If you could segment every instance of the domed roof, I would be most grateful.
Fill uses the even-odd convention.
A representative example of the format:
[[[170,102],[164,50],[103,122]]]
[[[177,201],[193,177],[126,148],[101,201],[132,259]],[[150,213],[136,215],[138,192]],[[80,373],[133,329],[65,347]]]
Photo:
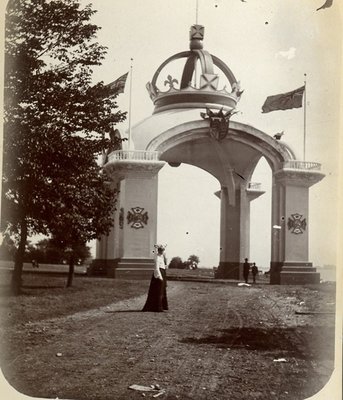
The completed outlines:
[[[155,106],[154,113],[156,113],[167,110],[185,108],[209,108],[229,110],[234,109],[242,93],[238,82],[229,68],[223,61],[203,49],[204,26],[199,25],[192,25],[190,32],[190,50],[178,53],[170,57],[162,63],[153,76],[152,81],[147,83],[146,87]],[[169,90],[163,91],[156,85],[160,77],[161,80],[161,73],[166,71],[168,66],[174,61],[179,59],[184,59],[185,61],[180,81],[174,78],[169,74],[165,76],[164,86],[169,85]],[[215,65],[218,72],[222,71],[222,74],[215,73]],[[197,79],[199,77],[199,83],[191,83]],[[221,84],[222,89],[218,89],[219,84]],[[200,70],[196,69],[200,63]],[[224,82],[220,82],[223,78]],[[230,89],[226,89],[229,85]]]

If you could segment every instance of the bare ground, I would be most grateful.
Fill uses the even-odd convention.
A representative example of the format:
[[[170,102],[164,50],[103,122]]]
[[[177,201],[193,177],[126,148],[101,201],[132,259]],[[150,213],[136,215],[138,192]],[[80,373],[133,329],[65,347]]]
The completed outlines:
[[[334,343],[334,315],[335,287],[332,283],[304,287],[259,285],[252,287],[238,287],[236,283],[228,283],[169,281],[168,285],[169,311],[162,313],[144,313],[140,311],[144,303],[149,282],[143,281],[138,292],[144,294],[96,307],[59,315],[53,318],[31,319],[17,317],[2,330],[3,347],[1,363],[5,377],[16,390],[31,396],[69,399],[118,400],[150,398],[159,393],[161,399],[251,400],[256,399],[304,399],[314,394],[326,384],[333,370]],[[158,384],[165,391],[141,392],[129,389],[131,384],[148,385]],[[54,315],[53,305],[50,301],[50,315]],[[321,311],[316,314],[303,314],[308,311]]]

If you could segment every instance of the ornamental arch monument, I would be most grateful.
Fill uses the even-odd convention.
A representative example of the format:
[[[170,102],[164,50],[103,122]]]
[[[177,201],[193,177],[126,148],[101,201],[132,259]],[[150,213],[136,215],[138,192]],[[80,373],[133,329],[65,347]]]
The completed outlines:
[[[252,173],[261,157],[265,157],[272,171],[271,247],[270,282],[278,284],[298,284],[319,282],[319,275],[308,259],[309,237],[308,223],[309,205],[309,188],[324,177],[320,170],[320,164],[297,160],[294,152],[285,142],[277,140],[252,126],[241,123],[232,118],[237,104],[243,92],[233,73],[223,61],[203,49],[204,26],[195,25],[191,27],[189,50],[174,55],[161,64],[147,85],[147,89],[154,106],[153,114],[136,125],[131,132],[135,150],[115,150],[109,154],[104,168],[120,191],[114,227],[110,234],[97,243],[95,266],[102,267],[108,275],[118,278],[150,278],[153,263],[153,251],[156,240],[158,172],[168,162],[173,168],[185,163],[199,167],[214,176],[220,184],[221,189],[217,194],[220,199],[220,243],[218,247],[219,265],[216,278],[239,279],[241,266],[245,257],[249,257],[250,203],[264,193],[258,183],[251,182]],[[168,72],[168,67],[176,60],[185,62],[179,77],[173,77]]]

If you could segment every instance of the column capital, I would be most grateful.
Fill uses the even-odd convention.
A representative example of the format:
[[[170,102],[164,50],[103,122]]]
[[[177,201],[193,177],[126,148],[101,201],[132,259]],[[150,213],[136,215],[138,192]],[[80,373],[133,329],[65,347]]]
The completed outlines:
[[[261,183],[255,182],[249,182],[246,187],[246,189],[247,197],[249,201],[252,201],[256,199],[265,193],[264,189],[263,191]]]
[[[316,170],[304,170],[289,168],[284,168],[279,170],[274,173],[274,178],[276,182],[285,185],[289,185],[303,187],[310,187],[323,179],[326,175]]]
[[[158,152],[138,151],[127,151],[119,150],[121,151],[116,151],[110,154],[108,163],[104,167],[104,168],[108,175],[116,179],[121,180],[129,177],[140,176],[155,176],[161,168],[165,165],[165,162],[158,159]]]

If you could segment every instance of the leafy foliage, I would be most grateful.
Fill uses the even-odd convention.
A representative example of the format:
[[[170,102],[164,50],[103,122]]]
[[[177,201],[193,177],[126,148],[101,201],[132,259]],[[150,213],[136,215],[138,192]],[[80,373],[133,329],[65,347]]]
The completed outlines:
[[[190,255],[187,261],[182,261],[181,257],[173,257],[170,262],[169,264],[169,268],[184,269],[196,269],[199,262],[200,261],[198,256],[194,255]]]
[[[92,67],[100,64],[107,50],[95,40],[98,27],[89,21],[94,12],[89,5],[82,9],[78,0],[13,0],[8,3],[6,14],[5,67],[5,107],[2,212],[2,230],[16,234],[19,242],[16,260],[19,272],[23,257],[27,235],[38,233],[51,234],[72,248],[109,231],[113,223],[111,217],[115,203],[116,188],[106,183],[107,179],[96,162],[97,155],[110,145],[105,133],[113,132],[115,123],[125,119],[125,114],[118,111],[115,100],[117,93],[102,83],[92,84]]]
[[[188,261],[190,261],[192,263],[198,264],[200,261],[199,257],[196,255],[193,254],[188,257]]]
[[[183,263],[183,262],[181,258],[177,256],[178,257],[173,257],[170,262],[168,267],[172,269],[174,268],[176,269],[180,269],[184,267],[182,267]]]

